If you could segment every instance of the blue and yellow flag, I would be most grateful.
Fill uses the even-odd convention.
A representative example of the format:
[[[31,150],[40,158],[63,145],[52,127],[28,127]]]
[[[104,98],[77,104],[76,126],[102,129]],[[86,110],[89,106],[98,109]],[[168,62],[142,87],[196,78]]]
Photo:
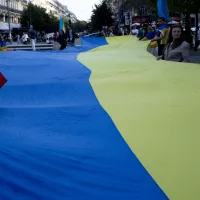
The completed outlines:
[[[66,30],[63,19],[64,18],[60,17],[59,29],[62,29],[65,33],[66,31]]]
[[[166,0],[158,0],[157,2],[158,16],[160,17],[164,17],[167,21],[171,21],[169,16],[169,12]]]

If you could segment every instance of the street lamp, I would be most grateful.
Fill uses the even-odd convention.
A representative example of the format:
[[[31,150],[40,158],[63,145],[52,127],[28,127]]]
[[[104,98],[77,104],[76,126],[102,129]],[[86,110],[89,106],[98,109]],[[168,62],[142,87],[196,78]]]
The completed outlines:
[[[31,14],[32,11],[31,10],[32,2],[35,0],[29,0],[30,8],[29,16],[30,14],[29,18],[30,16],[30,20],[29,29],[32,24],[32,16],[31,18],[32,12]]]
[[[12,0],[6,0],[7,6],[8,18],[9,32],[9,38],[11,44],[12,42],[11,30],[10,19],[10,13],[9,2]]]
[[[69,26],[71,26],[71,16],[70,12],[68,16],[69,18]]]

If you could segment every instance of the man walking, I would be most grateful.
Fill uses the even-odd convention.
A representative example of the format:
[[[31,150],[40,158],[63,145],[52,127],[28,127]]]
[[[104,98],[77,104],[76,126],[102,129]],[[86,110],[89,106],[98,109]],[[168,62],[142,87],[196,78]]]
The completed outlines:
[[[75,32],[72,30],[70,26],[67,27],[66,35],[67,43],[73,46],[75,42],[76,36]]]
[[[35,44],[36,46],[36,31],[34,30],[32,24],[30,27],[30,32],[29,33],[31,41],[33,51],[36,51]]]

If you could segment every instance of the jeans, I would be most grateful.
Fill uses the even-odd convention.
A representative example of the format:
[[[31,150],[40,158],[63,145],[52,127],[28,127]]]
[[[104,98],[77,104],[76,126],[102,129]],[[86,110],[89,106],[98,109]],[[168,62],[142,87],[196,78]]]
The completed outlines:
[[[36,39],[31,39],[31,42],[33,50],[34,52],[36,50],[35,46],[36,42]]]

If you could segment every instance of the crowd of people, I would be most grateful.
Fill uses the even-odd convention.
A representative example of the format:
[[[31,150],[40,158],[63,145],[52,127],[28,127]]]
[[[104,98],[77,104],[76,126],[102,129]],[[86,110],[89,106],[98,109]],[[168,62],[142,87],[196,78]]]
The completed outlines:
[[[36,43],[37,34],[35,30],[34,31],[33,26],[30,26],[30,30],[27,32],[23,32],[22,34],[18,33],[16,34],[14,38],[18,45],[19,44],[22,42],[24,44],[29,44],[27,43],[31,42],[33,51],[37,50],[36,49],[35,47]],[[1,51],[6,50],[7,50],[7,42],[9,41],[11,43],[10,39],[6,34],[2,35],[0,33],[0,45],[1,49],[0,49]],[[12,35],[11,36],[12,38]]]
[[[180,23],[175,22],[177,23],[173,24],[174,23],[167,24],[166,20],[162,17],[159,17],[156,23],[141,26],[141,25],[137,23],[133,24],[130,31],[128,31],[128,28],[124,27],[120,27],[120,33],[117,35],[131,35],[136,37],[141,41],[145,41],[150,40],[147,50],[155,56],[156,56],[157,60],[163,59],[164,60],[180,62],[190,62],[189,57],[190,49],[190,44],[186,42],[186,38],[184,30]],[[102,35],[106,37],[114,35],[112,29],[110,28],[103,28],[101,34]],[[197,44],[200,45],[200,30],[198,30],[198,40]]]
[[[167,60],[181,62],[189,62],[190,44],[186,43],[184,31],[180,23],[172,24],[169,25],[163,17],[159,17],[156,23],[142,25],[137,23],[133,24],[129,30],[127,27],[121,27],[120,29],[116,29],[113,27],[103,26],[102,30],[99,34],[99,36],[108,37],[119,35],[131,35],[137,37],[141,41],[145,41],[149,40],[150,42],[147,49],[152,54],[157,57],[157,60],[164,59],[162,60]],[[61,28],[58,32],[54,32],[52,36],[52,40],[54,41],[54,45],[53,49],[57,49],[62,50],[69,46],[74,46],[75,39],[79,37],[76,32],[72,30],[69,25],[65,33]],[[34,51],[37,49],[35,47],[36,43],[36,39],[39,37],[37,32],[31,26],[29,31],[22,34],[17,34],[15,37],[17,44],[21,43],[26,44],[31,43]],[[5,36],[0,35],[0,50],[4,50],[6,47],[6,40],[7,40]],[[198,30],[198,45],[200,45],[200,30]],[[48,41],[49,37],[46,37],[46,41]]]
[[[42,34],[41,34],[33,29],[33,26],[30,26],[30,30],[21,32],[19,32],[13,35],[13,42],[15,42],[19,45],[22,44],[26,45],[31,44],[34,52],[36,49],[36,42],[54,43],[54,49],[64,50],[67,46],[73,46],[75,41],[75,39],[79,37],[76,33],[76,32],[72,30],[70,26],[68,26],[66,32],[63,32],[65,31],[61,29],[57,32],[52,33],[54,34],[45,34],[43,31]],[[8,39],[8,35],[4,34],[0,34],[0,51],[8,50],[7,49],[7,43],[11,41]],[[44,39],[42,40],[41,41],[41,36]]]

